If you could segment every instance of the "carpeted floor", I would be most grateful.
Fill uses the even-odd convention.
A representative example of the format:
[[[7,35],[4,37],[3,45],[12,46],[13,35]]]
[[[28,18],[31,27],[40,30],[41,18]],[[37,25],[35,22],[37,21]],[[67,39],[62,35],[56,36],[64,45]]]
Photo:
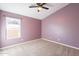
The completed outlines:
[[[79,56],[79,50],[77,50],[63,46],[58,44],[47,41],[40,39],[35,40],[29,41],[23,44],[19,45],[9,48],[3,49],[0,54],[0,55],[4,55],[5,57],[5,55],[10,56]]]

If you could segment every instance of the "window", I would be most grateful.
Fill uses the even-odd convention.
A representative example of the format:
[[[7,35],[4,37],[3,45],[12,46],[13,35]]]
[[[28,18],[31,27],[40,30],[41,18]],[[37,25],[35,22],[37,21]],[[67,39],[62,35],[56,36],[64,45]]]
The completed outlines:
[[[19,19],[8,17],[6,17],[6,30],[7,32],[6,33],[7,39],[11,39],[20,38],[21,36],[21,20]]]

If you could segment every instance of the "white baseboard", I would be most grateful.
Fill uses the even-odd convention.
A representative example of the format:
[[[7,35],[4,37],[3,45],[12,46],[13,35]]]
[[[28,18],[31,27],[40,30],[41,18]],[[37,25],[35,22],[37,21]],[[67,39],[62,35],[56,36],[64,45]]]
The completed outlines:
[[[20,43],[15,44],[8,46],[0,48],[0,50],[8,49],[9,48],[20,45],[24,44],[31,41],[37,40],[38,39],[33,39],[35,40],[32,40]]]
[[[41,39],[51,42],[62,45],[63,46],[65,46],[71,48],[78,50],[79,50],[79,48],[72,46],[65,44],[54,41],[46,39],[47,38],[41,38]]]
[[[46,39],[47,38],[39,38],[50,42],[51,42],[62,45],[63,46],[65,46],[71,48],[78,50],[79,50],[79,48],[72,46],[65,44],[54,41]],[[5,47],[1,48],[0,49],[1,50],[13,47],[19,45],[25,44],[26,43],[31,41],[26,41],[26,42],[16,44]],[[38,39],[33,39],[36,40]],[[34,40],[30,40],[32,41]]]

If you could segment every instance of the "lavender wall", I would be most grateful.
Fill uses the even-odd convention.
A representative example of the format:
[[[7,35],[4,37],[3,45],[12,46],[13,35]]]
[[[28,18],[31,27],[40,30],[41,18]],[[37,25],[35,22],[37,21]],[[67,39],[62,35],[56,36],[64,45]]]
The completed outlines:
[[[56,12],[48,17],[42,21],[42,37],[47,39],[55,41],[69,45],[76,47],[78,47],[79,49],[79,4],[75,3],[77,4],[74,3],[73,4],[69,4],[69,5]]]
[[[0,26],[1,24],[0,28],[1,27],[0,29],[2,34],[1,35],[1,40],[0,38],[1,44],[0,43],[1,47],[8,46],[14,44],[20,43],[30,40],[37,39],[41,37],[41,22],[42,21],[38,20],[28,17],[24,16],[15,14],[13,13],[2,11],[1,12],[1,17],[0,22],[1,20]],[[21,24],[22,22],[21,29],[21,38],[17,39],[7,39],[6,40],[5,35],[6,37],[5,32],[6,34],[5,29],[6,29],[5,24],[5,17],[7,16],[21,19]]]
[[[1,38],[1,19],[0,21],[0,40]],[[1,10],[0,12],[0,20],[1,18]],[[0,49],[1,47],[1,39],[0,41]]]

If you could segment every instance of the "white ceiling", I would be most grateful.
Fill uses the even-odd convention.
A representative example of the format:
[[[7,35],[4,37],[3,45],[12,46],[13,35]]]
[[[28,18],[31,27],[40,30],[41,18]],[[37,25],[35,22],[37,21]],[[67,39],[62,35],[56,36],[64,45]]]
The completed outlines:
[[[69,4],[67,3],[48,3],[44,6],[46,6],[50,9],[48,10],[46,10],[44,9],[39,12],[38,13],[36,8],[29,8],[30,5],[35,5],[35,3],[0,3],[0,9],[6,11],[18,14],[30,17],[42,20],[43,19],[47,17],[51,14],[66,6]]]

